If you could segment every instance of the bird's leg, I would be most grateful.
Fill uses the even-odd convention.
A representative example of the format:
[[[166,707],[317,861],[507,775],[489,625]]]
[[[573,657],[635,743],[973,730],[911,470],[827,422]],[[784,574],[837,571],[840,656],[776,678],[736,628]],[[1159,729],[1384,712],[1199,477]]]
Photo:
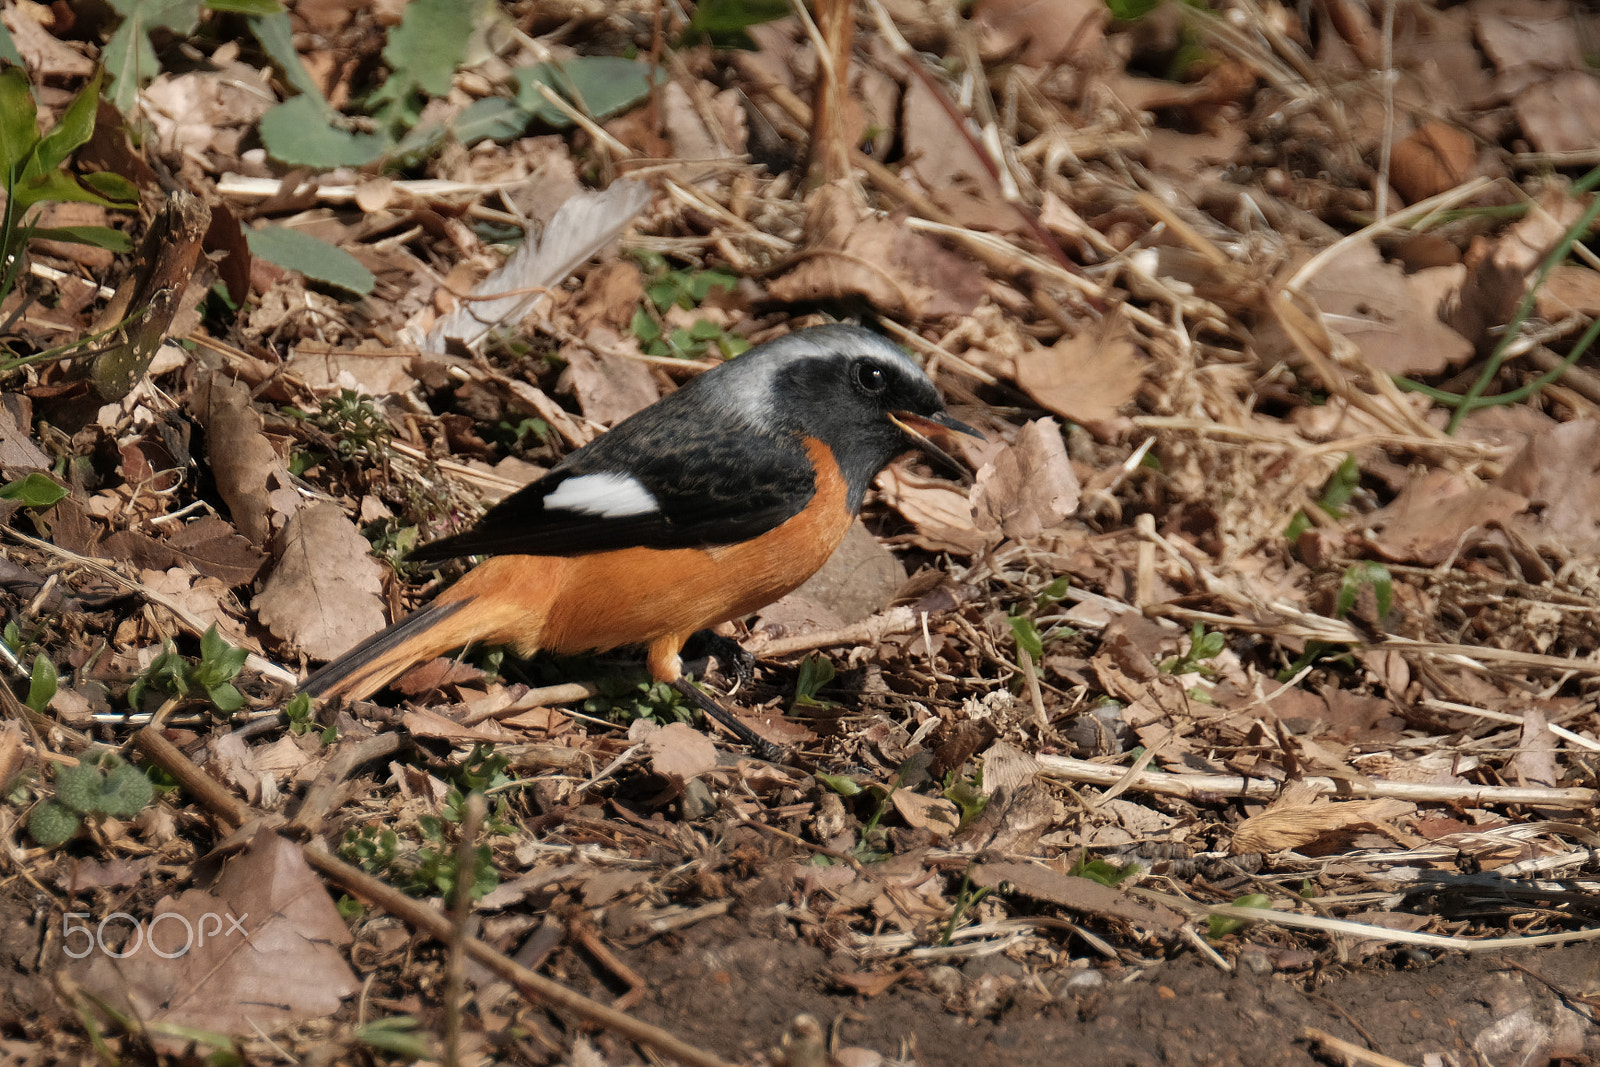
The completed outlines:
[[[754,680],[755,656],[747,650],[734,638],[718,634],[711,629],[702,629],[690,637],[687,647],[696,653],[714,656],[725,671],[734,678],[734,689],[748,687]]]
[[[674,689],[689,700],[704,713],[727,727],[741,743],[747,744],[757,757],[768,762],[780,763],[784,754],[781,748],[758,734],[687,679],[681,675],[670,682]]]

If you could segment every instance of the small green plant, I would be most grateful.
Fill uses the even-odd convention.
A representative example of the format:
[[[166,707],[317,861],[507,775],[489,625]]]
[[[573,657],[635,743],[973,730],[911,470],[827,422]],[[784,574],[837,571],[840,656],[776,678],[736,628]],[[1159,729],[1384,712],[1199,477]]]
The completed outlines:
[[[0,499],[13,500],[26,507],[41,509],[51,507],[70,494],[68,490],[43,473],[36,471],[29,474],[22,479],[0,486]]]
[[[315,718],[310,696],[303,692],[298,692],[285,703],[283,711],[291,734],[302,735],[320,728]],[[331,744],[338,740],[337,727],[333,724],[321,730],[321,740],[326,744]]]
[[[949,919],[946,925],[940,941],[940,946],[948,946],[951,942],[955,931],[967,912],[978,904],[990,893],[990,889],[986,887],[974,889],[971,883],[971,862],[963,871],[962,883]]]
[[[1210,677],[1218,673],[1207,662],[1223,652],[1226,647],[1226,636],[1218,632],[1207,632],[1199,621],[1193,624],[1189,637],[1189,647],[1181,656],[1169,658],[1160,665],[1160,671],[1174,675],[1197,673]]]
[[[1109,887],[1114,887],[1140,871],[1140,865],[1136,862],[1131,862],[1121,868],[1102,859],[1092,858],[1085,854],[1080,856],[1068,873],[1074,876],[1087,878]]]
[[[1326,483],[1321,496],[1317,502],[1317,507],[1330,517],[1341,518],[1360,483],[1360,468],[1354,454],[1348,454]],[[1284,537],[1293,545],[1311,526],[1311,519],[1301,510],[1294,517],[1284,531]]]
[[[222,638],[213,624],[202,636],[200,659],[192,664],[178,653],[170,641],[165,643],[162,651],[140,674],[129,689],[128,700],[131,707],[140,708],[146,689],[153,685],[181,699],[196,689],[204,693],[219,713],[231,714],[244,706],[245,698],[233,683],[248,656],[247,649],[233,646]]]
[[[399,854],[399,838],[394,830],[370,825],[348,830],[339,850],[342,858],[374,876],[383,876],[394,866]]]
[[[808,653],[799,667],[795,697],[790,710],[801,708],[822,708],[837,707],[836,702],[819,698],[815,695],[836,677],[836,670],[829,659],[816,653]]]
[[[349,389],[342,389],[337,396],[323,399],[316,414],[288,406],[281,409],[286,416],[309,423],[320,429],[331,439],[341,458],[348,460],[359,458],[377,460],[382,458],[385,447],[393,435],[393,429],[373,398]],[[308,457],[307,467],[315,461],[313,454]]]
[[[58,689],[59,679],[55,664],[40,652],[35,658],[30,675],[29,691],[25,702],[30,709],[43,715]]]
[[[1044,647],[1047,642],[1076,635],[1078,631],[1071,627],[1063,625],[1052,626],[1048,631],[1041,632],[1033,617],[1037,613],[1047,611],[1054,607],[1065,597],[1070,585],[1070,578],[1060,577],[1051,582],[1048,586],[1033,598],[1032,613],[1026,614],[1022,609],[1008,615],[1007,620],[1019,652],[1026,652],[1032,661],[1037,664],[1042,661]]]
[[[742,338],[727,333],[714,322],[703,318],[687,329],[666,327],[660,315],[675,306],[688,311],[698,307],[717,289],[731,291],[739,280],[733,275],[717,271],[685,271],[671,268],[663,256],[647,250],[636,250],[634,254],[649,279],[646,290],[647,302],[635,312],[629,328],[648,355],[689,359],[713,355],[731,358],[747,350],[750,344]]]
[[[87,757],[76,766],[57,768],[55,798],[42,800],[33,808],[28,820],[29,833],[40,846],[54,847],[64,843],[79,832],[85,818],[132,818],[154,800],[154,787],[144,771],[106,752],[96,760]]]
[[[586,714],[626,723],[642,718],[661,723],[679,722],[692,723],[696,711],[688,706],[680,693],[669,684],[660,682],[632,682],[613,678],[599,680],[601,695],[584,701],[583,709]]]
[[[1337,594],[1334,617],[1342,620],[1354,607],[1362,588],[1369,587],[1373,590],[1378,619],[1383,619],[1389,614],[1393,599],[1393,586],[1392,577],[1387,567],[1376,561],[1364,561],[1352,565],[1345,570]]]
[[[982,773],[981,769],[970,779],[960,776],[953,770],[946,776],[942,796],[956,805],[960,813],[957,831],[964,830],[984,812],[991,797],[983,791]]]
[[[1214,940],[1224,937],[1242,928],[1249,920],[1237,917],[1212,915],[1208,919],[1208,936]],[[1241,896],[1231,902],[1234,907],[1269,908],[1272,900],[1266,894],[1254,893]]]
[[[98,226],[41,228],[29,212],[46,202],[86,202],[117,210],[131,210],[138,207],[138,190],[123,177],[106,172],[77,176],[64,168],[69,156],[88,141],[93,132],[102,74],[97,72],[50,130],[41,135],[37,126],[37,109],[26,72],[19,65],[0,70],[0,176],[6,195],[0,226],[0,301],[11,294],[26,267],[26,247],[35,236],[93,245],[117,251],[130,251],[131,244],[122,232]]]

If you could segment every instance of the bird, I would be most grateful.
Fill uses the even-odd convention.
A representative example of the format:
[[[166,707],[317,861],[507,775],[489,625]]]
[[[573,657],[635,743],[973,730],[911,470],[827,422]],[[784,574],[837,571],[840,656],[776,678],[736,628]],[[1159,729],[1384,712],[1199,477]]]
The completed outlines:
[[[750,614],[797,588],[826,562],[854,522],[873,478],[897,456],[917,448],[950,465],[950,434],[983,435],[950,415],[928,375],[896,344],[860,326],[829,324],[792,331],[708,370],[562,459],[551,470],[488,510],[473,527],[414,549],[413,559],[488,556],[436,598],[316,671],[300,687],[313,698],[366,700],[412,666],[472,644],[505,645],[525,657],[539,650],[570,655],[643,644],[650,676],[671,685],[749,745],[771,752],[771,746],[683,677],[681,649],[696,632]]]

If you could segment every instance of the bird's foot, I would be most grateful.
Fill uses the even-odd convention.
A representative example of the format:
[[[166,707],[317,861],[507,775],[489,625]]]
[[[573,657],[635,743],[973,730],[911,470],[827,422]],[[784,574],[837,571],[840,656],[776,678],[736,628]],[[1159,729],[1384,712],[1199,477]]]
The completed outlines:
[[[691,650],[691,659],[704,655],[714,656],[725,673],[731,675],[734,681],[733,690],[746,688],[754,682],[756,657],[733,638],[719,634],[709,629],[702,629],[692,635],[686,645],[686,650]]]
[[[748,746],[757,758],[773,763],[784,763],[785,751],[772,742],[762,737],[710,696],[701,690],[686,678],[680,677],[669,684],[704,713],[728,728],[740,742]]]

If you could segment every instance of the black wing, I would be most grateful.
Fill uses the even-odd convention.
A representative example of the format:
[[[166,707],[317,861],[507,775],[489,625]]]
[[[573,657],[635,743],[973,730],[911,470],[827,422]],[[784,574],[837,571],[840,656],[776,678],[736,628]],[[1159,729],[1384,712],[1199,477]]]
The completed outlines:
[[[747,424],[736,429],[686,427],[673,420],[635,420],[624,423],[573,454],[545,476],[494,506],[474,528],[415,549],[413,558],[428,560],[482,554],[577,555],[633,547],[669,549],[732,544],[755,538],[799,513],[816,492],[816,471],[798,439],[756,432]],[[654,507],[641,513],[609,515],[546,505],[546,500],[568,482],[599,474],[630,478],[654,499]]]

